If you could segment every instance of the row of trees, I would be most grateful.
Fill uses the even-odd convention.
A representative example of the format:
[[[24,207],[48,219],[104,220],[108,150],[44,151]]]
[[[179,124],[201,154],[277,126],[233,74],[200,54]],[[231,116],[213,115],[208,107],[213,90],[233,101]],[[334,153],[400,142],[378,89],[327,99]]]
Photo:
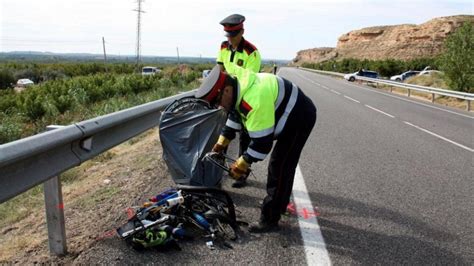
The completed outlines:
[[[84,76],[93,75],[101,73],[114,74],[130,74],[136,72],[141,66],[138,68],[132,63],[120,63],[106,64],[95,62],[74,63],[70,62],[58,63],[39,63],[31,62],[27,63],[23,62],[8,62],[0,64],[0,89],[5,89],[12,88],[18,79],[27,78],[36,83],[46,82],[47,81],[65,79],[80,76]],[[165,68],[165,65],[160,65],[159,68]]]
[[[449,86],[454,90],[465,92],[474,92],[474,28],[473,23],[466,22],[452,34],[447,38],[444,44],[444,52],[436,58],[423,58],[406,61],[389,59],[387,60],[370,60],[344,59],[340,61],[328,61],[321,63],[306,63],[301,66],[305,67],[322,70],[346,73],[354,72],[361,69],[367,69],[377,71],[382,77],[389,77],[403,72],[409,70],[421,70],[425,67],[430,65],[432,69],[438,69],[444,71]]]
[[[37,83],[53,80],[76,77],[77,76],[85,76],[100,73],[107,73],[118,74],[133,73],[136,68],[133,64],[123,64],[125,63],[107,65],[100,63],[28,63],[9,62],[0,64],[0,89],[4,89],[11,88],[16,80],[23,78],[27,78]]]
[[[119,110],[174,94],[179,90],[186,90],[198,87],[197,80],[201,75],[200,67],[190,67],[186,66],[174,67],[168,66],[162,72],[155,75],[144,76],[135,74],[119,74],[103,73],[56,80],[50,80],[31,87],[21,93],[15,93],[12,89],[0,90],[0,144],[33,134],[43,130],[45,125],[52,124],[68,124]]]
[[[101,73],[87,76],[81,76],[73,78],[48,81],[32,87],[22,93],[18,94],[11,91],[5,91],[0,94],[0,112],[9,113],[23,113],[29,120],[34,121],[45,115],[55,115],[63,113],[78,105],[90,104],[112,98],[117,96],[119,97],[131,94],[137,94],[141,92],[159,88],[168,88],[175,87],[180,88],[185,86],[200,76],[199,72],[191,70],[180,72],[175,68],[158,74],[149,76],[108,74]]]

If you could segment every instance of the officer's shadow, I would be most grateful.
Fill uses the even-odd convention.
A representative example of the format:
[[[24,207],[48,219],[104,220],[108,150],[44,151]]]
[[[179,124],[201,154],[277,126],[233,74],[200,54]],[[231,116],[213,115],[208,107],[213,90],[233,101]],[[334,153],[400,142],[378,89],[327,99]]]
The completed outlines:
[[[441,247],[432,241],[426,239],[430,238],[439,242],[452,242],[457,240],[456,236],[432,227],[424,221],[384,207],[372,205],[355,200],[342,197],[337,197],[320,193],[312,192],[309,197],[319,208],[321,212],[317,218],[329,254],[337,254],[344,257],[350,257],[353,261],[364,264],[456,264],[467,264],[461,256]],[[370,230],[370,226],[363,224],[358,228],[341,222],[347,220],[352,222],[354,218],[363,221],[371,220],[379,225],[386,223],[394,223],[398,226],[407,228],[401,232],[414,232],[410,233],[390,232],[382,233],[378,230]],[[309,243],[317,248],[318,243]],[[423,237],[414,237],[414,233]],[[297,196],[298,192],[294,192],[293,196]]]
[[[456,236],[440,229],[434,228],[426,222],[416,217],[405,215],[404,213],[387,208],[352,199],[315,192],[308,193],[314,205],[318,207],[321,212],[317,218],[329,253],[347,257],[358,263],[371,264],[466,264],[465,260],[458,254],[439,246],[440,242],[450,243],[459,240]],[[296,217],[287,224],[283,224],[281,235],[289,245],[304,245],[302,240],[293,236],[299,233]],[[255,207],[255,201],[260,199],[245,193],[237,193],[231,192],[236,204],[241,205],[251,204]],[[403,229],[393,232],[384,232],[380,230],[373,230],[366,224],[353,226],[356,219],[363,223],[374,222],[373,228],[386,224],[394,224]],[[261,189],[265,189],[265,183],[257,180],[251,180],[249,186]],[[317,248],[321,243],[308,243]],[[298,191],[294,191],[293,196],[298,197]],[[340,222],[347,219],[348,223]]]

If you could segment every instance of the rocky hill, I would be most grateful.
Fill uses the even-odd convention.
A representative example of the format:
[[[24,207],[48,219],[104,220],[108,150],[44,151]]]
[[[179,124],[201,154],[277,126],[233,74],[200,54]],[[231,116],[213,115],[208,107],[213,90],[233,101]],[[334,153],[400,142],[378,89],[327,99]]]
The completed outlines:
[[[349,32],[339,37],[336,48],[316,48],[299,51],[292,63],[299,65],[305,62],[317,63],[333,59],[338,60],[346,58],[367,59],[397,59],[406,60],[425,57],[432,57],[438,54],[442,51],[443,43],[447,36],[453,32],[465,22],[474,23],[474,15],[458,15],[460,16],[439,17],[419,25],[407,24],[388,26],[369,27]]]

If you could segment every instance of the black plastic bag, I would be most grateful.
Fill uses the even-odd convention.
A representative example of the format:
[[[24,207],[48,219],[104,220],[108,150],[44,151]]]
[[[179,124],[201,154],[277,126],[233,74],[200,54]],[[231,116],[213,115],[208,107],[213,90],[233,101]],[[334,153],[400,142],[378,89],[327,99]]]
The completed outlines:
[[[225,111],[221,109],[211,108],[207,102],[193,98],[182,98],[172,103],[163,111],[159,125],[160,135],[160,139],[163,149],[163,158],[175,183],[183,185],[188,185],[214,187],[219,186],[222,179],[223,171],[218,167],[207,161],[202,159],[206,153],[210,151],[215,143],[226,120],[226,115]]]

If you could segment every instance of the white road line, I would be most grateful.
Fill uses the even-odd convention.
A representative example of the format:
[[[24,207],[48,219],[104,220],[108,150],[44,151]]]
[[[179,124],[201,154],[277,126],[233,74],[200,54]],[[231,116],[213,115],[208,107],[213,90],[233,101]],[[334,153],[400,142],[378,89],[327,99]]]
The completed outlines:
[[[321,232],[320,227],[315,216],[313,216],[306,218],[298,216],[298,222],[303,240],[306,257],[307,265],[331,265],[331,263],[324,239]],[[308,194],[302,173],[299,164],[296,169],[292,195],[298,213],[305,208],[312,210],[314,209]]]
[[[364,105],[367,107],[373,110],[383,114],[392,118],[396,118],[392,115],[387,113],[375,108],[368,105]]]
[[[344,95],[344,97],[348,99],[357,103],[360,103],[360,101],[354,99],[348,96]]]
[[[464,149],[471,152],[474,152],[474,149],[468,147],[453,141],[437,134],[425,129],[418,126],[410,123],[406,121],[404,121],[405,124],[409,125],[418,129],[429,134],[441,139],[455,145]]]
[[[330,91],[338,95],[342,94],[336,91],[331,89]]]

